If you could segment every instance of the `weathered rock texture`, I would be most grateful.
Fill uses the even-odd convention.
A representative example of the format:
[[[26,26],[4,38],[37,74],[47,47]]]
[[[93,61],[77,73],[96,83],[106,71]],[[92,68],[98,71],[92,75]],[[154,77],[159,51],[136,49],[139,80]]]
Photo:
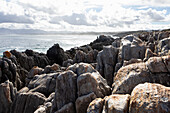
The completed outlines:
[[[7,80],[8,81],[4,81],[6,82],[0,84],[0,113],[10,113],[10,107],[15,97],[17,91],[15,87],[13,87],[13,84]]]
[[[71,71],[69,70],[70,71],[66,71],[62,73],[60,73],[57,77],[56,82],[55,97],[53,103],[52,111],[54,112],[60,109],[65,105],[71,102],[73,102],[73,104],[76,100],[77,96],[77,85],[76,87],[77,79],[77,75]]]
[[[100,52],[99,53],[97,56],[97,66],[96,68],[105,79],[107,80],[109,86],[110,84],[110,87],[113,82],[113,79],[110,78],[113,78],[115,66],[117,62],[118,49],[113,47],[114,46],[104,46],[103,50]]]
[[[34,113],[34,112],[38,107],[38,106],[43,104],[44,103],[46,99],[44,95],[40,93],[36,92],[32,93],[31,92],[29,93],[19,93],[15,99],[12,104],[11,111],[10,113]]]
[[[77,113],[75,112],[75,108],[73,104],[74,103],[69,103],[65,105],[62,107],[62,108],[55,112],[56,113]]]
[[[134,87],[139,84],[142,83],[148,82],[155,83],[160,83],[166,86],[170,86],[170,76],[169,71],[170,67],[169,65],[170,61],[170,57],[169,56],[166,56],[162,57],[152,57],[145,63],[137,63],[125,66],[120,69],[119,70],[114,78],[114,82],[112,86],[113,88],[112,94],[113,93],[126,93],[130,94]]]
[[[91,102],[88,107],[87,112],[88,113],[102,113],[103,107],[103,105],[104,99],[100,98],[97,98]]]
[[[102,113],[128,113],[128,109],[130,97],[131,96],[127,94],[125,95],[121,95],[116,94],[106,97],[105,98],[104,104],[103,111]]]
[[[107,84],[106,80],[97,72],[92,72],[94,73],[85,73],[80,75],[77,80],[78,94],[79,97],[85,95],[89,94],[90,93],[94,92],[97,97],[103,97],[110,94],[111,89],[110,88]]]
[[[140,84],[135,87],[132,92],[131,96],[129,109],[129,113],[169,113],[170,111],[170,87],[166,87],[162,85],[158,84],[144,83],[146,84]]]

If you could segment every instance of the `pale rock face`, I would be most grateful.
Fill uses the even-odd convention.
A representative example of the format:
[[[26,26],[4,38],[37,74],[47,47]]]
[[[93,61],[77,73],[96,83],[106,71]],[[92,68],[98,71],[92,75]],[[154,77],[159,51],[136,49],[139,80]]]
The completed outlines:
[[[87,113],[87,109],[89,104],[90,104],[90,102],[96,98],[96,95],[94,93],[90,93],[90,94],[83,96],[82,96],[78,98],[77,97],[76,104],[76,112],[79,113]]]
[[[151,57],[147,62],[143,63],[137,63],[125,66],[125,67],[120,68],[118,72],[117,73],[114,78],[114,82],[112,86],[113,88],[112,94],[119,93],[126,93],[130,94],[134,87],[139,84],[142,83],[149,82],[154,83],[158,83],[162,84],[166,86],[169,86],[170,84],[169,76],[170,76],[169,72],[170,68],[169,67],[170,62],[170,58],[169,56],[166,56],[162,57]]]
[[[89,73],[81,74],[78,78],[77,80],[78,94],[79,97],[85,95],[89,94],[90,93],[94,92],[97,97],[103,97],[110,94],[111,88],[110,90],[110,86],[108,86],[106,80],[97,72],[92,72],[94,73]]]
[[[170,87],[166,87],[160,84],[144,83],[146,84],[140,84],[136,86],[133,90],[131,94],[130,104],[129,109],[129,113],[169,113],[170,111]]]
[[[102,76],[106,79],[109,86],[111,86],[111,85],[113,82],[113,80],[109,78],[113,78],[114,72],[115,67],[117,60],[118,49],[112,46],[104,46],[102,52],[101,50],[97,56],[97,64],[96,68]]]
[[[69,104],[64,105],[62,108],[55,112],[56,113],[76,113],[75,110],[73,103],[69,103]]]
[[[40,105],[36,111],[33,113],[50,113],[50,110],[52,106],[52,103],[50,102],[45,103],[44,105]]]
[[[10,107],[15,97],[17,91],[15,87],[13,87],[13,84],[8,80],[6,81],[5,82],[0,84],[0,113],[9,113],[10,111]]]
[[[102,113],[128,113],[128,108],[130,97],[130,95],[126,94],[127,95],[113,94],[115,95],[111,95],[107,97],[105,97],[104,105]]]
[[[89,71],[89,73],[96,72],[96,71],[93,67],[92,65],[85,63],[80,63],[76,64],[78,63],[75,64],[70,66],[65,70],[71,70],[79,76],[80,75],[84,73],[88,73]]]
[[[39,105],[41,105],[46,101],[46,97],[42,94],[37,92],[30,92],[28,93],[19,93],[15,99],[11,107],[11,113],[33,113],[37,109]]]
[[[53,103],[52,110],[54,112],[60,109],[66,104],[70,103],[70,102],[74,103],[76,101],[77,93],[77,84],[76,86],[77,80],[77,75],[71,71],[69,70],[70,71],[66,71],[59,74],[56,79],[56,83],[55,96]]]
[[[102,112],[104,99],[100,98],[97,98],[91,102],[88,107],[87,112],[88,113],[101,113]]]

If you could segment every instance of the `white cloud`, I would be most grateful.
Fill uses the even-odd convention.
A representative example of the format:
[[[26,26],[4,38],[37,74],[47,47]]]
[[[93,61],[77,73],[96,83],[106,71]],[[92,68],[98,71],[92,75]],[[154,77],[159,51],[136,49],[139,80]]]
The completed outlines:
[[[0,27],[16,29],[37,29],[51,31],[95,31],[103,31],[130,30],[164,28],[170,26],[170,13],[166,10],[157,10],[153,8],[149,8],[150,6],[155,7],[164,7],[170,6],[170,0],[129,0],[125,2],[124,0],[65,0],[11,0],[7,3],[6,0],[1,0],[0,3],[1,4],[0,11]],[[134,6],[138,7],[136,9],[130,8]],[[163,22],[168,24],[162,24]],[[156,25],[152,23],[158,23]]]

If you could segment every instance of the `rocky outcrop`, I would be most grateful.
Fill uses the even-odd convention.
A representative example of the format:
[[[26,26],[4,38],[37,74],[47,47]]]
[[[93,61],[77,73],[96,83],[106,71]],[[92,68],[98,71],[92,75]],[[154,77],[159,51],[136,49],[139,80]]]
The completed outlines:
[[[85,95],[89,94],[90,93],[94,92],[94,94],[98,97],[103,97],[110,94],[111,90],[109,86],[108,86],[106,81],[98,72],[94,72],[92,73],[85,73],[80,75],[77,80],[78,94],[79,97]]]
[[[12,104],[11,108],[11,112],[9,113],[34,113],[38,107],[38,106],[43,104],[44,103],[46,99],[44,95],[40,93],[36,92],[33,93],[31,92],[27,93],[19,93],[16,97]]]
[[[139,84],[142,83],[148,82],[155,83],[160,83],[166,86],[170,86],[170,81],[166,79],[168,79],[170,75],[169,74],[169,69],[170,69],[169,65],[170,61],[170,57],[169,56],[168,56],[161,57],[152,57],[145,63],[137,63],[125,66],[120,69],[119,70],[114,78],[114,82],[112,86],[113,88],[112,94],[113,93],[126,93],[130,94],[134,87]]]
[[[109,78],[113,78],[115,66],[117,62],[117,59],[118,49],[113,47],[114,46],[104,46],[103,50],[100,52],[99,53],[97,56],[97,64],[96,68],[100,73],[107,81],[110,86],[111,86],[111,85],[113,82],[113,80]]]
[[[14,100],[15,96],[17,92],[16,88],[13,86],[12,82],[8,82],[10,81],[9,80],[5,81],[5,82],[0,84],[0,113],[10,113],[10,107],[12,103]]]
[[[90,102],[96,98],[96,95],[94,93],[90,93],[90,94],[83,96],[82,96],[78,98],[77,97],[76,104],[76,112],[79,113],[87,113],[87,109],[89,104],[90,104]]]
[[[157,54],[161,56],[168,55],[170,55],[170,37],[168,38],[169,37],[165,38],[159,41],[157,48]]]
[[[39,92],[47,96],[51,94],[53,92],[55,92],[56,83],[56,79],[59,73],[50,73],[52,74],[47,74],[35,75],[33,79],[32,78],[28,85],[28,89],[29,88],[31,92]]]
[[[37,67],[39,66],[34,66],[29,72],[27,76],[28,79],[32,79],[35,75],[39,75],[42,74],[43,70],[44,72],[44,69]]]
[[[135,87],[132,92],[130,102],[129,109],[129,113],[149,113],[147,112],[152,113],[169,113],[170,111],[170,95],[169,97],[170,91],[170,87],[166,87],[160,84],[144,83],[146,84],[140,84]]]
[[[87,112],[88,113],[102,113],[103,107],[103,105],[104,99],[100,98],[97,98],[91,102],[88,107]]]
[[[52,103],[50,102],[45,103],[44,105],[40,105],[36,111],[33,113],[50,113],[51,107],[52,107]]]
[[[56,113],[76,113],[75,110],[73,103],[69,103],[65,105],[62,107],[62,108],[55,112]]]
[[[74,103],[76,101],[77,93],[77,89],[76,91],[77,87],[76,85],[77,81],[77,75],[71,71],[70,70],[59,74],[56,79],[56,83],[55,96],[53,103],[52,110],[52,112],[58,111],[60,109],[65,105],[71,102]]]
[[[67,60],[68,58],[68,57],[64,51],[59,45],[60,44],[55,44],[50,48],[49,49],[47,52],[47,56],[51,62],[51,65],[55,63],[60,64],[58,65],[62,65],[63,61]]]
[[[27,50],[24,52],[19,52],[15,50],[11,50],[13,51],[9,51],[16,57],[18,65],[20,65],[20,66],[28,71],[31,71],[29,70],[33,68],[31,67],[37,66],[43,68],[47,65],[49,64],[49,60],[47,56],[44,54],[35,52],[31,50]]]
[[[105,98],[104,104],[103,111],[102,113],[128,113],[129,110],[128,109],[130,97],[131,96],[127,94],[125,95],[121,95],[116,94],[106,97]]]
[[[60,66],[57,64],[55,62],[52,66],[48,65],[44,68],[44,73],[55,73],[61,70]]]

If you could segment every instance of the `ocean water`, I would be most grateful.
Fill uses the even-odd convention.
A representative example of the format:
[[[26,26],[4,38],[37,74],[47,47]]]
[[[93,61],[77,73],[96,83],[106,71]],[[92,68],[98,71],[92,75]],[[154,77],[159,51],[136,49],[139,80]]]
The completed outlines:
[[[88,44],[97,38],[97,35],[0,35],[0,55],[1,57],[4,51],[9,51],[15,49],[21,52],[26,50],[27,49],[31,49],[38,52],[46,53],[48,49],[54,45],[54,44],[58,43],[64,50],[68,50],[73,47],[78,47],[83,45]]]

